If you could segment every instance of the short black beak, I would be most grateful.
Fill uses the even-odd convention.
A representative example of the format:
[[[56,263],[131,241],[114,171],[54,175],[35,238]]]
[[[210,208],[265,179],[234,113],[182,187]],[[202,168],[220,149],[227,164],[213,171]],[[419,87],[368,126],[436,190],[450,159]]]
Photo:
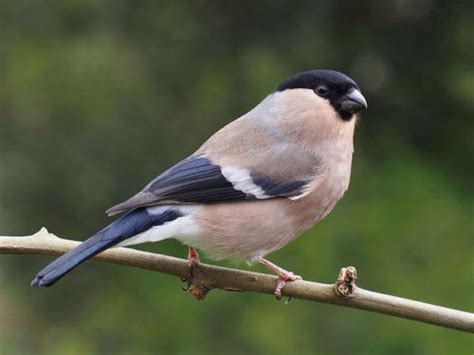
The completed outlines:
[[[359,90],[355,89],[356,88],[351,88],[341,99],[339,102],[339,110],[354,114],[364,109],[367,109],[368,105],[366,100]]]

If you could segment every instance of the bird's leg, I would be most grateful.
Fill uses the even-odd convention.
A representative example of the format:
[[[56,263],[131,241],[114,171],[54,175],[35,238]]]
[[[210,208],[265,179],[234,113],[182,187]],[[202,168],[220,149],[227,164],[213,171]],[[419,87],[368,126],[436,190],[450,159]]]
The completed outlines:
[[[285,285],[287,281],[302,280],[302,277],[284,269],[278,266],[267,260],[262,258],[258,260],[258,264],[259,263],[264,266],[278,275],[277,285],[275,289],[274,294],[277,299],[281,299],[282,295],[281,292]]]
[[[193,276],[193,270],[196,265],[200,262],[199,256],[196,250],[192,247],[188,246],[188,256],[189,268],[191,276]]]

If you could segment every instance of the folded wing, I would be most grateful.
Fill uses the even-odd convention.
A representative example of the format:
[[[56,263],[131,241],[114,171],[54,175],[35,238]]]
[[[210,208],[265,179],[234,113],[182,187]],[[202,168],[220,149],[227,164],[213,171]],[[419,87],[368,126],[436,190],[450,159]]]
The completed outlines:
[[[163,204],[208,203],[254,200],[282,197],[294,197],[304,193],[305,188],[311,181],[307,179],[290,178],[277,180],[255,173],[248,169],[242,169],[238,167],[216,165],[208,158],[204,156],[192,156],[177,164],[160,175],[152,181],[139,193],[128,200],[109,209],[105,212],[109,215],[131,210],[141,207]]]

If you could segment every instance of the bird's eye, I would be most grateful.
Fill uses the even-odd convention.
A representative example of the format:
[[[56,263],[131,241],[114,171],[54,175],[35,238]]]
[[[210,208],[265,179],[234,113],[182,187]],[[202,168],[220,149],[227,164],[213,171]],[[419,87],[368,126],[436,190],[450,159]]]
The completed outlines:
[[[329,89],[325,86],[324,85],[317,87],[316,90],[315,90],[318,95],[322,97],[326,97],[329,93]]]

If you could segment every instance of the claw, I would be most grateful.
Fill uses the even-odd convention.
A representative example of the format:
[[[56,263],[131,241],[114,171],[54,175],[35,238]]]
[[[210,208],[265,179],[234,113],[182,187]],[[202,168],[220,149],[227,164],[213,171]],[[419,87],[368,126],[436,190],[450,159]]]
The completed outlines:
[[[192,285],[192,284],[189,280],[183,279],[182,278],[183,284],[182,288],[184,291],[188,291]]]
[[[302,277],[298,275],[295,275],[291,272],[287,272],[283,273],[279,273],[278,278],[277,285],[275,289],[274,294],[277,300],[280,300],[282,297],[282,290],[285,286],[287,282],[287,281],[291,281],[302,280]]]
[[[277,274],[278,276],[277,284],[275,289],[274,294],[277,300],[280,300],[282,297],[282,291],[288,281],[302,280],[302,276],[296,275],[292,272],[285,270],[278,266],[265,259],[259,259],[258,262]]]
[[[274,291],[275,298],[278,300],[280,300],[282,297],[282,292],[281,292],[283,288],[284,288],[286,284],[286,280],[280,277],[278,277],[277,285]]]

